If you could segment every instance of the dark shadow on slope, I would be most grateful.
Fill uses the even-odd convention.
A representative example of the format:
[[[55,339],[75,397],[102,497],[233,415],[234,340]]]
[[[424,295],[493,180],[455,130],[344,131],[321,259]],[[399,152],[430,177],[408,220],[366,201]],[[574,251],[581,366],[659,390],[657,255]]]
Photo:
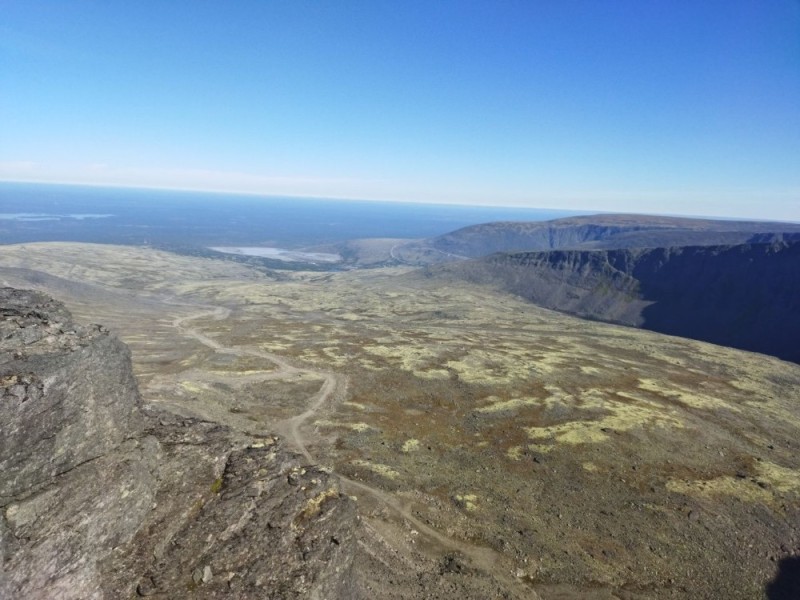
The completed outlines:
[[[800,364],[800,271],[800,240],[771,238],[769,242],[723,246],[696,246],[603,250],[560,250],[539,252],[497,253],[481,259],[465,261],[429,270],[427,275],[452,276],[473,283],[491,285],[520,296],[535,304],[584,318],[621,324],[771,355]]]
[[[789,557],[781,560],[779,564],[778,571],[775,577],[766,587],[766,595],[769,600],[796,600],[800,599],[800,557]]]
[[[643,254],[633,267],[631,274],[639,282],[642,299],[654,302],[642,310],[643,328],[660,332],[773,355],[786,360],[800,363],[800,270],[800,244],[775,243],[708,248],[693,247],[656,249]]]

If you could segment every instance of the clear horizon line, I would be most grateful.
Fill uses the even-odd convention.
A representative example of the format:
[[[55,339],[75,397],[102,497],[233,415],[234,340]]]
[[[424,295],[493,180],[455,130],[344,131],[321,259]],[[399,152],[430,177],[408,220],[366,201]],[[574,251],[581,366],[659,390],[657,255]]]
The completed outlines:
[[[446,206],[501,208],[543,210],[574,213],[579,214],[609,214],[614,211],[599,211],[595,209],[570,209],[522,204],[503,204],[472,202],[459,202],[415,200],[393,200],[384,198],[368,197],[349,197],[296,194],[273,194],[261,192],[221,189],[213,189],[189,187],[101,183],[93,183],[70,181],[44,181],[32,179],[8,179],[0,177],[0,183],[18,183],[44,185],[121,189],[190,192],[224,195],[252,196],[266,198],[288,198],[385,203],[402,204],[418,204]]]
[[[370,197],[345,197],[293,194],[274,194],[246,191],[146,185],[77,182],[73,181],[44,181],[32,179],[8,179],[0,177],[0,183],[99,188],[183,192],[193,192],[214,195],[228,195],[267,198],[290,198],[316,200],[345,201],[400,204],[416,204],[436,206],[448,206],[494,208],[549,211],[567,213],[572,213],[572,216],[617,215],[649,216],[731,221],[750,221],[755,222],[800,224],[800,220],[762,219],[750,217],[670,213],[617,211],[592,209],[569,209],[517,204],[462,203],[455,202],[414,200],[394,200]]]

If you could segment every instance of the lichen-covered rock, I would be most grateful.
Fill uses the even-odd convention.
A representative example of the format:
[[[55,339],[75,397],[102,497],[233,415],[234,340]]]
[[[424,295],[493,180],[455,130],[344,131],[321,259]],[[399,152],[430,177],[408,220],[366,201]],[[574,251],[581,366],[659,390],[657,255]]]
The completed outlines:
[[[15,496],[47,484],[52,478],[109,452],[127,438],[136,436],[141,429],[140,400],[127,348],[100,326],[83,327],[73,323],[69,313],[62,305],[40,293],[3,288],[0,292],[0,466],[0,505],[6,504]]]
[[[307,598],[360,598],[351,569],[357,548],[358,519],[355,502],[340,492],[337,477],[316,467],[305,465],[302,456],[287,450],[280,439],[272,437],[246,441],[222,426],[160,413],[155,429],[164,449],[161,472],[175,475],[162,482],[156,500],[156,506],[132,544],[113,554],[103,568],[108,575],[104,584],[105,598],[128,597],[134,594],[161,599],[183,597],[189,589],[196,598],[280,598],[285,600]]]
[[[98,598],[102,578],[97,565],[114,547],[128,543],[152,507],[159,443],[151,436],[141,437],[142,420],[139,395],[132,373],[127,347],[99,326],[85,327],[74,324],[66,308],[40,293],[0,288],[0,471],[4,475],[0,480],[0,598]]]
[[[279,438],[254,439],[215,423],[186,418],[141,405],[127,348],[102,328],[76,326],[64,307],[38,292],[0,289],[0,513],[0,598],[112,599],[139,596],[165,599],[185,597],[190,589],[196,598],[360,598],[350,571],[356,549],[357,514],[354,501],[340,492],[336,476],[304,463],[302,456],[286,450]]]
[[[41,491],[4,507],[5,531],[2,535],[4,559],[0,598],[103,598],[100,590],[104,576],[99,570],[99,562],[116,547],[129,543],[152,508],[157,450],[157,442],[151,437],[139,441],[131,440],[115,451],[79,466],[68,473],[57,477]]]

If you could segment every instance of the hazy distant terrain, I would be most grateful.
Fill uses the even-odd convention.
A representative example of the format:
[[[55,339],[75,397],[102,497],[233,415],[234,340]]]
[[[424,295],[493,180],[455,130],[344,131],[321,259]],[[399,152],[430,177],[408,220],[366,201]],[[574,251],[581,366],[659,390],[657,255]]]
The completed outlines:
[[[641,248],[758,243],[800,236],[800,223],[722,220],[634,215],[591,215],[536,222],[496,222],[473,225],[419,242],[413,242],[399,248],[398,254],[411,262],[422,264],[453,261],[468,258],[479,258],[497,252],[523,252],[565,249],[602,249]]]
[[[540,220],[568,215],[570,211],[494,207],[441,205],[303,198],[262,197],[158,190],[0,183],[0,212],[18,218],[0,218],[0,243],[16,243],[36,241],[70,241],[158,246],[175,249],[204,248],[211,246],[261,246],[293,249],[366,237],[401,238],[428,238],[471,224],[500,219]],[[83,218],[100,214],[103,218]]]

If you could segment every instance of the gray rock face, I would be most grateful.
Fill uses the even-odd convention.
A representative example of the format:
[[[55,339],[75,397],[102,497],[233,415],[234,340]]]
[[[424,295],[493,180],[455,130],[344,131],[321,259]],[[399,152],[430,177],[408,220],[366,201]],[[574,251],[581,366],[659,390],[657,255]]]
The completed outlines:
[[[3,288],[0,292],[0,424],[0,471],[5,475],[0,481],[0,503],[6,503],[11,497],[46,484],[50,479],[107,453],[127,438],[136,436],[141,429],[140,402],[127,348],[100,326],[84,327],[75,324],[64,307],[41,294]]]
[[[151,506],[158,444],[154,438],[141,436],[142,424],[139,396],[126,347],[100,327],[78,327],[64,307],[42,294],[5,288],[0,291],[0,454],[0,551],[2,555],[1,598],[99,598],[97,564],[112,548],[131,540]]]
[[[166,450],[163,467],[180,474],[181,482],[170,482],[158,492],[157,505],[132,545],[111,557],[106,567],[105,595],[109,598],[128,597],[133,592],[157,598],[178,598],[191,589],[193,598],[359,598],[350,571],[356,547],[357,516],[354,502],[340,493],[337,478],[317,468],[303,465],[296,454],[287,452],[277,438],[261,440],[224,455],[229,443],[227,430],[189,419],[160,425]],[[212,449],[200,455],[190,441],[199,437],[208,441]],[[225,456],[222,464],[216,459]]]
[[[129,542],[152,507],[157,449],[157,442],[151,437],[139,441],[130,440],[113,452],[83,464],[66,474],[56,477],[40,491],[3,507],[5,526],[2,536],[3,548],[3,580],[0,584],[0,598],[102,598],[99,589],[103,577],[98,564],[114,548]]]
[[[63,307],[40,293],[0,289],[0,473],[0,598],[114,599],[135,597],[180,598],[190,593],[198,598],[360,598],[350,571],[357,544],[358,519],[354,502],[339,492],[337,477],[302,462],[302,457],[286,450],[277,438],[254,440],[221,426],[142,407],[126,347],[100,327],[77,326]]]

